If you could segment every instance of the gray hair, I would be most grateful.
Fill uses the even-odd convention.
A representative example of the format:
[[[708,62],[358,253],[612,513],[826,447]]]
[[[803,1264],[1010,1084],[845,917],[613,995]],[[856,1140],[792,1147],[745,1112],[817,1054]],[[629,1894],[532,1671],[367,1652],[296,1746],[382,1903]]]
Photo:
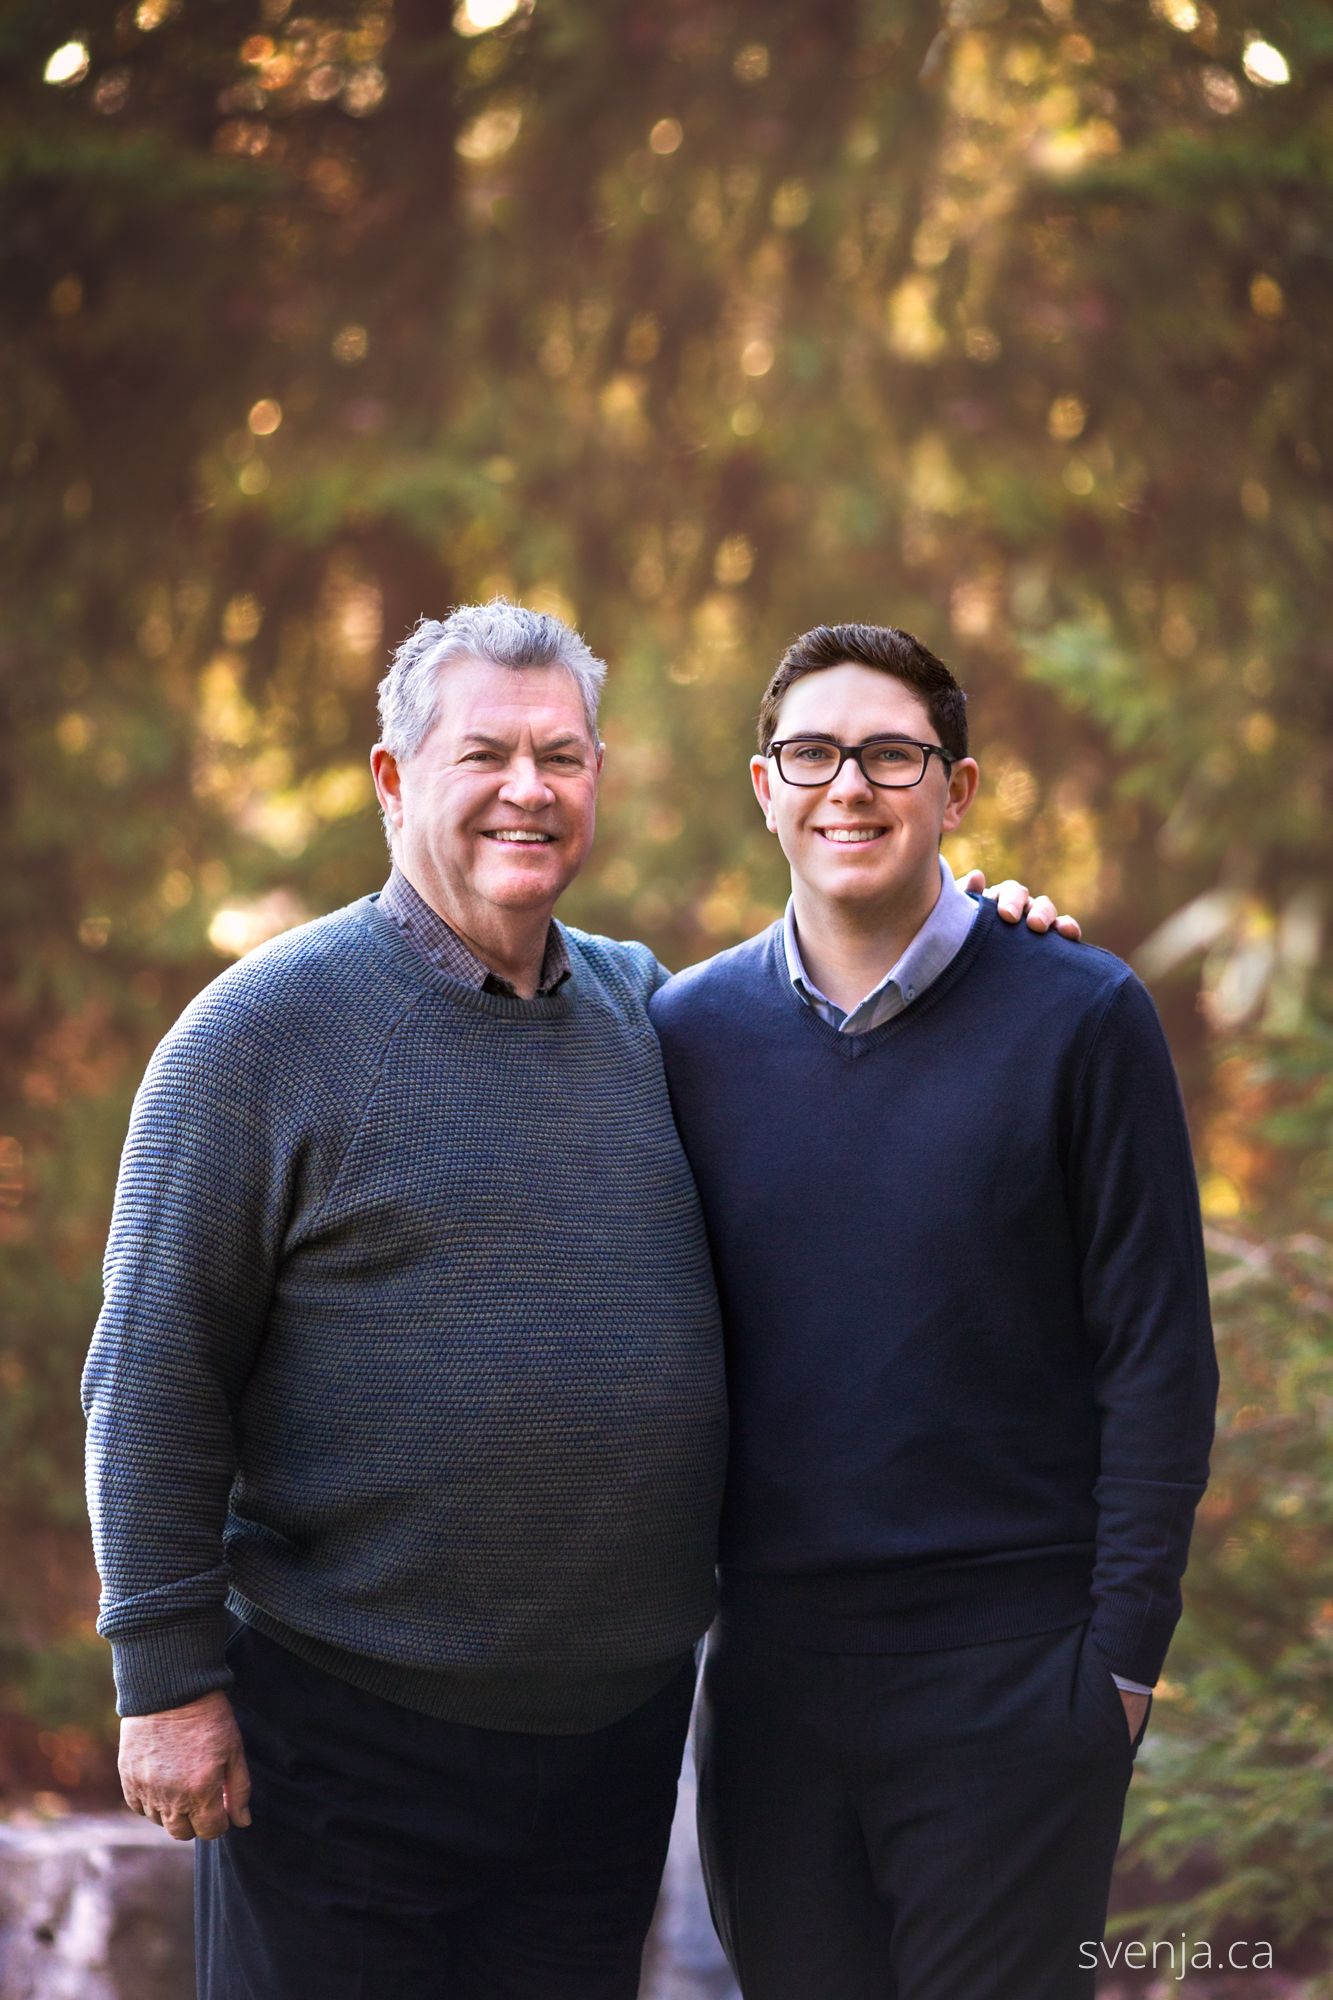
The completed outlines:
[[[591,737],[596,743],[598,702],[607,668],[577,632],[553,615],[535,612],[497,596],[485,605],[459,605],[442,621],[423,617],[395,652],[378,689],[380,740],[399,762],[409,759],[429,735],[437,717],[439,673],[447,663],[469,658],[511,668],[559,665],[568,671],[577,685]]]

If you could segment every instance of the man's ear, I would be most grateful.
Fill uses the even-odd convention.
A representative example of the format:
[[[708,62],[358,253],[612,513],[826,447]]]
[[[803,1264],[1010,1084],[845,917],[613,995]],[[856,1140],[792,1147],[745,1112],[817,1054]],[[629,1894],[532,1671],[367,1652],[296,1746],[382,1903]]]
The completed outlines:
[[[955,829],[966,815],[975,797],[979,782],[979,765],[970,757],[958,761],[950,768],[948,782],[948,800],[942,821],[942,831],[947,832]]]
[[[400,772],[396,756],[382,743],[373,746],[370,755],[371,768],[377,797],[388,824],[395,832],[401,830],[403,815]]]
[[[773,812],[770,759],[757,754],[750,761],[750,772],[753,788],[769,831],[776,833],[776,824]]]

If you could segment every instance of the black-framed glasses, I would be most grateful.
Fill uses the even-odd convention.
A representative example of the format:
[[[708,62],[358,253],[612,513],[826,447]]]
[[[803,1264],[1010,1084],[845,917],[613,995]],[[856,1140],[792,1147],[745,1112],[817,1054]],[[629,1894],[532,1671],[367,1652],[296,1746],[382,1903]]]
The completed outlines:
[[[882,789],[910,788],[921,783],[932,755],[938,757],[947,773],[956,759],[941,746],[901,737],[879,737],[857,745],[840,744],[825,738],[805,737],[771,742],[767,754],[774,759],[780,778],[789,785],[813,789],[832,783],[848,760],[854,761],[869,784]]]

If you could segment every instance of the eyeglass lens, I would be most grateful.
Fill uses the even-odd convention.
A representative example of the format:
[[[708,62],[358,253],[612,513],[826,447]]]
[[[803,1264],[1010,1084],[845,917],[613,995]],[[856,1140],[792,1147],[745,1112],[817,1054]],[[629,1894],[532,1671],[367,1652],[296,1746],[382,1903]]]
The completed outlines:
[[[913,743],[885,740],[862,745],[856,759],[869,782],[883,788],[907,787],[921,781],[927,753]],[[783,745],[776,755],[780,774],[787,783],[812,786],[830,782],[843,754],[837,745],[821,741],[795,741]]]

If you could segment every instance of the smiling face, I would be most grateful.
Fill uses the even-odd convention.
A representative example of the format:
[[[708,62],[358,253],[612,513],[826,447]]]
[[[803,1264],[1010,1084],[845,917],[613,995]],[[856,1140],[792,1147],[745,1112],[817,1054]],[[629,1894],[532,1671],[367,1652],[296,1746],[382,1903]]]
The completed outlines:
[[[791,866],[799,920],[802,903],[820,902],[870,918],[923,901],[928,912],[937,890],[939,836],[960,822],[975,791],[977,768],[972,759],[960,759],[948,772],[939,758],[930,757],[922,782],[908,789],[871,787],[854,761],[846,760],[836,778],[822,787],[804,788],[783,782],[772,758],[756,757],[750,766],[757,798]],[[929,744],[940,741],[922,700],[902,681],[885,671],[845,662],[796,680],[782,700],[775,733],[779,741],[809,735],[858,746],[877,738],[898,736]]]
[[[471,659],[449,663],[440,670],[436,723],[418,749],[401,763],[380,745],[372,755],[377,788],[391,830],[395,859],[422,895],[465,935],[482,938],[512,919],[525,926],[549,917],[559,896],[581,867],[592,844],[602,747],[591,738],[578,685],[563,666],[506,667]]]

